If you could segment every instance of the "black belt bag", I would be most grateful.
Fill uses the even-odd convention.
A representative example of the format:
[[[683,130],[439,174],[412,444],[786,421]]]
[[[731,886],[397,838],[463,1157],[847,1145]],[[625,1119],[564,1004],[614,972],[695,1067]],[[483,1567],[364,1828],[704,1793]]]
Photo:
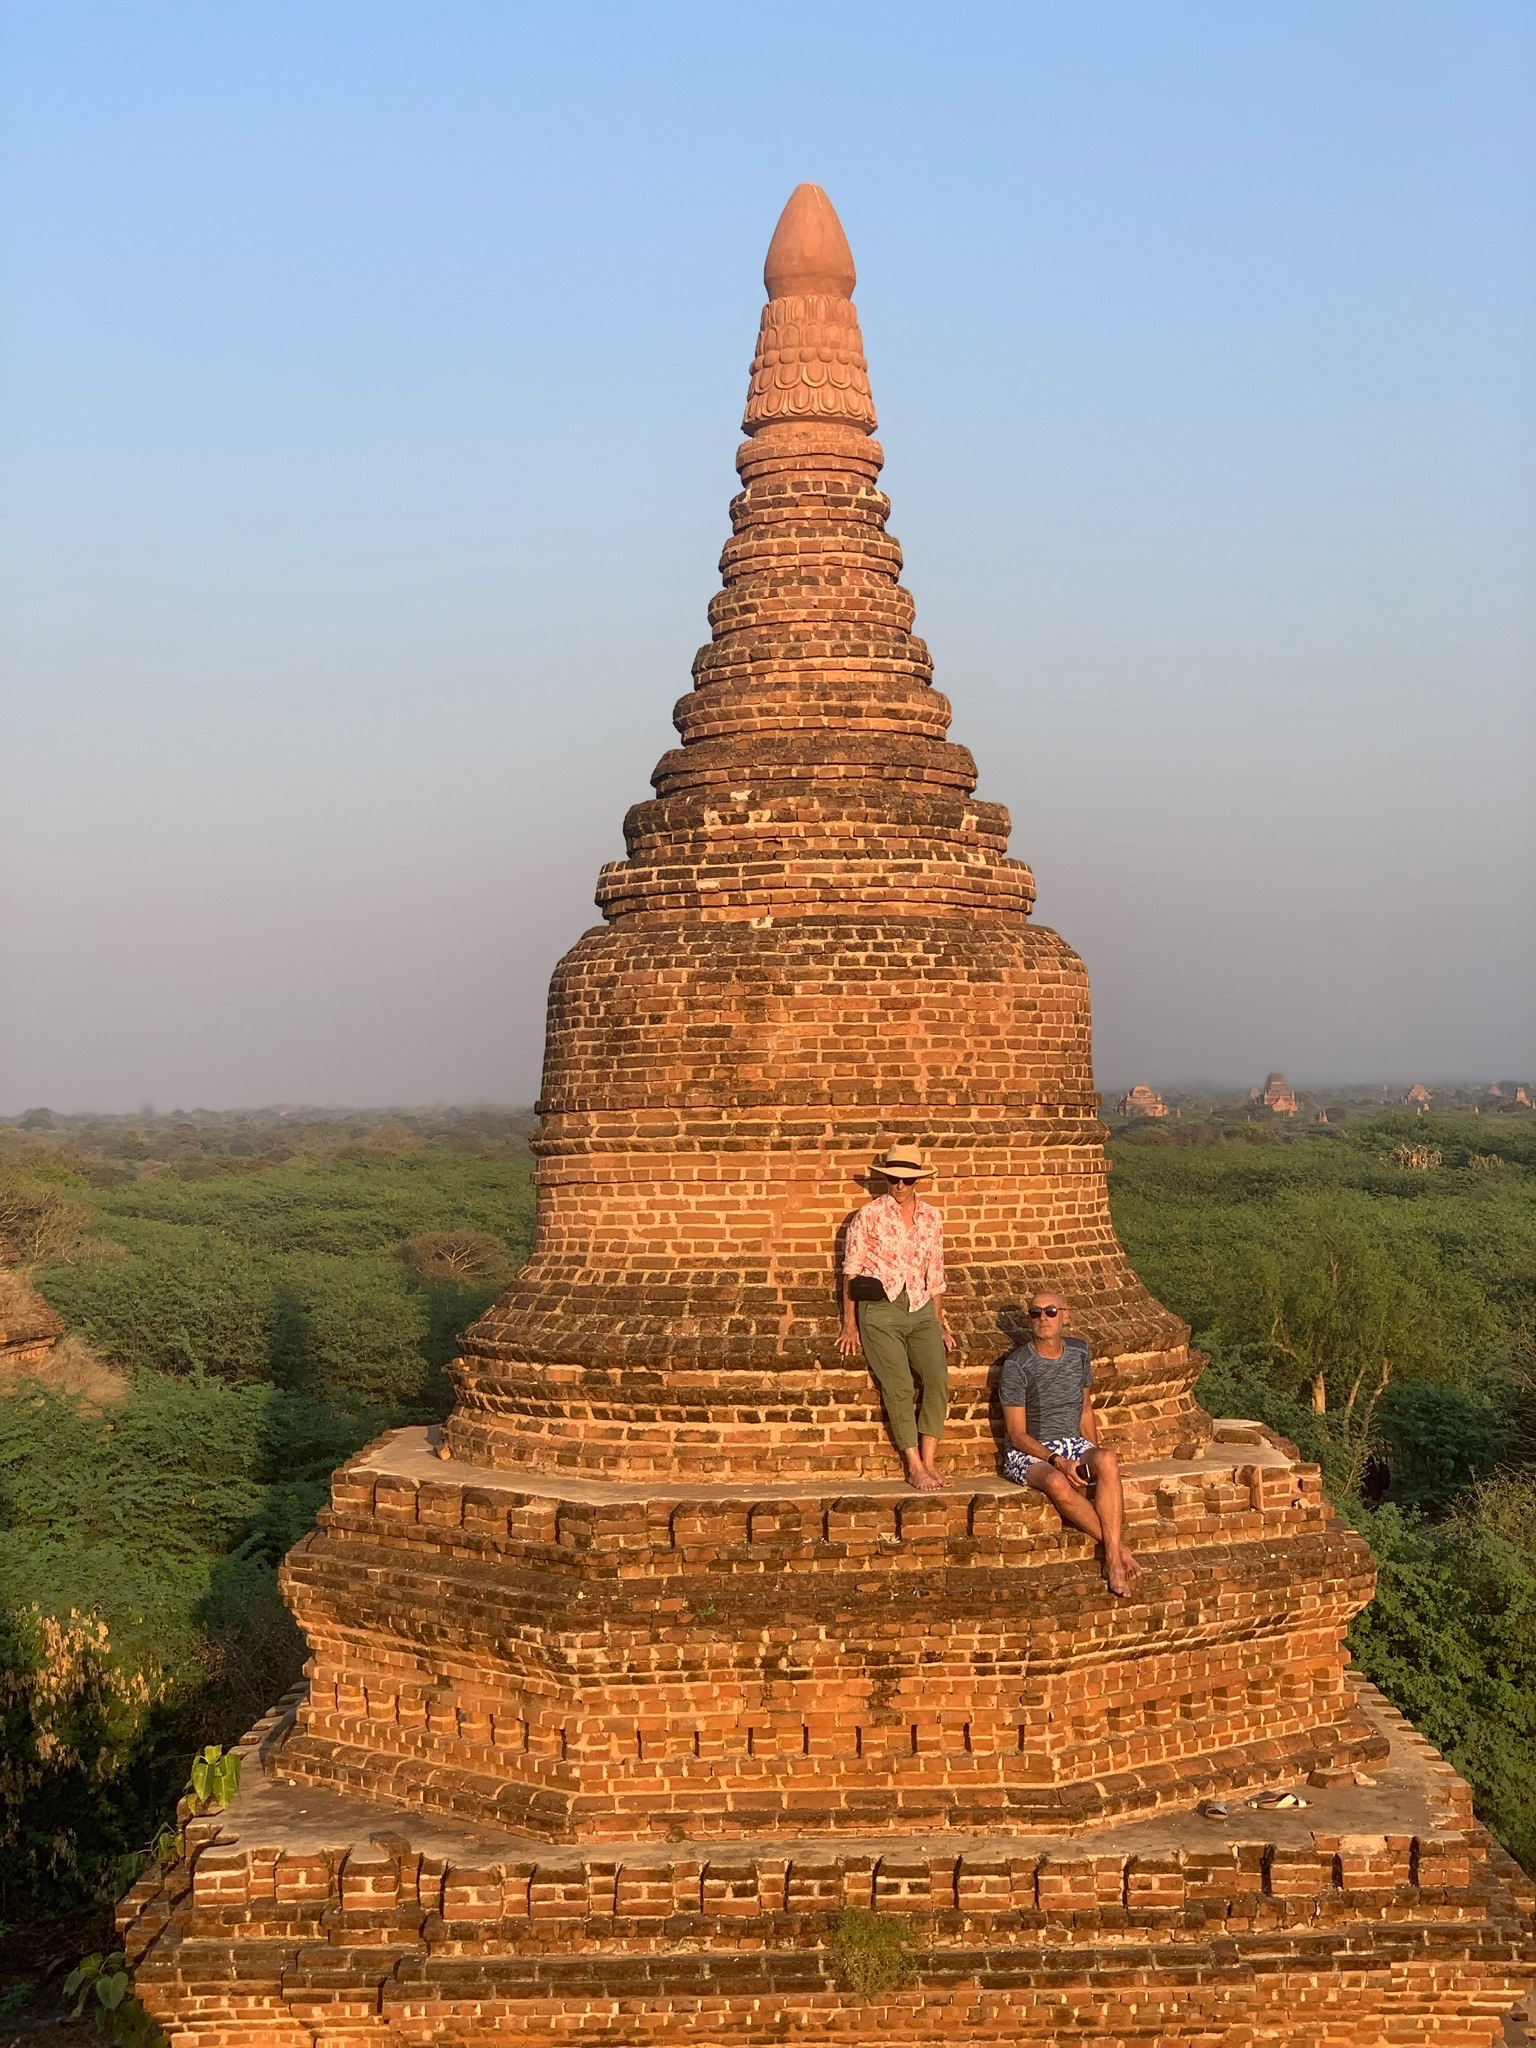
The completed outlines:
[[[856,1302],[877,1301],[888,1300],[884,1288],[877,1278],[861,1275],[851,1278],[848,1284],[848,1294],[850,1299]]]

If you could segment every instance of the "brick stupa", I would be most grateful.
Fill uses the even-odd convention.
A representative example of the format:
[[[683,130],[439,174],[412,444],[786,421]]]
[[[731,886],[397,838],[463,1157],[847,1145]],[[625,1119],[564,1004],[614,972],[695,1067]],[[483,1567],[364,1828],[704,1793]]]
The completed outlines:
[[[1252,1423],[1212,1423],[1193,1402],[1188,1333],[1135,1279],[1110,1226],[1082,962],[1030,916],[1034,888],[950,723],[898,576],[846,239],[824,194],[802,185],[774,233],[721,592],[667,753],[598,894],[606,919],[559,964],[550,995],[535,1252],[511,1291],[466,1337],[443,1439],[396,1431],[337,1473],[331,1507],[287,1561],[285,1590],[312,1647],[308,1686],[252,1734],[247,1785],[228,1814],[189,1830],[189,1863],[140,1883],[122,1916],[142,1995],[181,2048],[777,2041],[814,2026],[843,2041],[1388,2042],[1416,2014],[1447,2044],[1489,2044],[1522,1979],[1509,1863],[1476,1827],[1457,1779],[1347,1670],[1341,1635],[1372,1589],[1370,1555],[1321,1500],[1317,1471]],[[888,1139],[920,1141],[938,1164],[957,1355],[946,1495],[903,1489],[868,1376],[835,1354],[835,1241]],[[1132,1601],[1111,1601],[1088,1543],[999,1476],[987,1381],[1031,1288],[1066,1290],[1098,1357],[1096,1405],[1129,1461],[1129,1533],[1145,1568]],[[909,1982],[862,1990],[831,1938],[848,1909],[897,1916],[919,1945]],[[1247,1797],[1317,1777],[1312,1810],[1251,1811]]]
[[[986,1377],[1035,1284],[1067,1289],[1105,1367],[1103,1399],[1122,1443],[1155,1454],[1207,1432],[1192,1398],[1187,1332],[1138,1282],[1112,1232],[1091,1068],[1088,985],[1082,962],[1054,932],[1031,923],[1033,876],[1007,853],[1008,813],[976,798],[973,756],[947,737],[951,707],[934,686],[877,480],[883,460],[857,317],[850,249],[825,195],[807,185],[791,201],[770,246],[732,520],[707,644],[673,718],[681,737],[624,823],[630,858],[604,870],[597,898],[609,922],[586,936],[555,970],[540,1111],[538,1244],[515,1287],[466,1339],[448,1441],[455,1456],[506,1468],[681,1479],[887,1476],[894,1466],[867,1371],[837,1357],[833,1245],[884,1140],[919,1133],[941,1171],[951,1318],[962,1342],[948,1440],[969,1464],[991,1462]]]

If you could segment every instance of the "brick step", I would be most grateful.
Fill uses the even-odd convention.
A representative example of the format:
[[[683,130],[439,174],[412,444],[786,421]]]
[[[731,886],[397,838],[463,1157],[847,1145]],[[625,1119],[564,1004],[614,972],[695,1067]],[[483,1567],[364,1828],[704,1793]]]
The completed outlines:
[[[546,1762],[533,1773],[512,1775],[513,1756],[504,1752],[497,1769],[475,1768],[466,1744],[436,1745],[429,1755],[399,1753],[376,1740],[348,1742],[332,1725],[334,1717],[312,1713],[276,1756],[273,1768],[291,1785],[313,1785],[526,1832],[546,1841],[613,1842],[689,1833],[728,1839],[819,1828],[829,1835],[886,1831],[896,1835],[1003,1830],[1071,1835],[1118,1818],[1132,1819],[1305,1777],[1314,1769],[1373,1762],[1385,1749],[1366,1725],[1306,1727],[1139,1770],[1106,1771],[1090,1783],[1029,1784],[1029,1759],[944,1751],[893,1773],[885,1757],[844,1761],[821,1753],[781,1759],[732,1759],[728,1777],[709,1758],[627,1763],[619,1783],[611,1773],[586,1792],[575,1770]]]
[[[690,1559],[732,1548],[826,1546],[853,1554],[965,1545],[968,1559],[1003,1558],[1027,1551],[1088,1558],[1095,1548],[1087,1537],[1065,1528],[1045,1497],[994,1474],[958,1476],[951,1491],[920,1495],[898,1480],[838,1478],[818,1485],[799,1479],[692,1483],[511,1470],[442,1456],[441,1432],[419,1427],[390,1432],[355,1456],[335,1474],[330,1515],[505,1536],[570,1550],[676,1549]],[[1217,1423],[1218,1437],[1201,1458],[1148,1460],[1124,1475],[1127,1526],[1153,1547],[1213,1539],[1243,1542],[1290,1533],[1330,1521],[1316,1467],[1300,1464],[1263,1438],[1256,1426]],[[1246,1433],[1237,1439],[1219,1433],[1237,1427]]]
[[[1367,1687],[1360,1699],[1391,1756],[1368,1788],[1346,1780],[1309,1793],[1309,1809],[1260,1814],[1239,1806],[1225,1823],[1177,1813],[1083,1836],[743,1840],[560,1847],[299,1786],[284,1786],[260,1771],[294,1702],[267,1715],[242,1745],[247,1779],[228,1813],[189,1825],[185,1863],[147,1872],[117,1910],[125,1947],[150,2012],[176,2023],[175,2048],[408,2048],[432,2042],[482,2048],[498,2043],[767,2043],[815,2026],[850,2048],[884,2037],[919,2043],[1115,2040],[1178,2048],[1261,2040],[1276,2048],[1380,2048],[1425,2038],[1448,2048],[1494,2048],[1500,2021],[1536,1971],[1528,1880],[1472,1820],[1455,1774]],[[850,1910],[901,1923],[909,1939],[907,1980],[870,1994],[848,1978],[834,1942]]]

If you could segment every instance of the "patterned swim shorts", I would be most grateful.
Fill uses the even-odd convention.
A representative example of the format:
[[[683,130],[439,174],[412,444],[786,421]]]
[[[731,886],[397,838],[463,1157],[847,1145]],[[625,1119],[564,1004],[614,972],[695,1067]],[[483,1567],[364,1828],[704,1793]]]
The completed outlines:
[[[1032,1465],[1045,1462],[1010,1446],[1004,1455],[1004,1475],[1015,1484],[1026,1484],[1029,1469]],[[1091,1442],[1079,1435],[1044,1441],[1050,1454],[1080,1458],[1097,1447]]]

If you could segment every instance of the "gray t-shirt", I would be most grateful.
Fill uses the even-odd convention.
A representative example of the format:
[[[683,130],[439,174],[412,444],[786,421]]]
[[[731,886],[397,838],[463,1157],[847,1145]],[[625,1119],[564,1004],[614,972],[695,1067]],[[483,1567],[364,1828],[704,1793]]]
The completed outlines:
[[[1090,1348],[1086,1341],[1066,1334],[1060,1358],[1043,1358],[1030,1342],[1017,1347],[1005,1360],[997,1387],[1001,1406],[1025,1408],[1027,1430],[1039,1443],[1079,1435],[1084,1401],[1091,1386]]]

